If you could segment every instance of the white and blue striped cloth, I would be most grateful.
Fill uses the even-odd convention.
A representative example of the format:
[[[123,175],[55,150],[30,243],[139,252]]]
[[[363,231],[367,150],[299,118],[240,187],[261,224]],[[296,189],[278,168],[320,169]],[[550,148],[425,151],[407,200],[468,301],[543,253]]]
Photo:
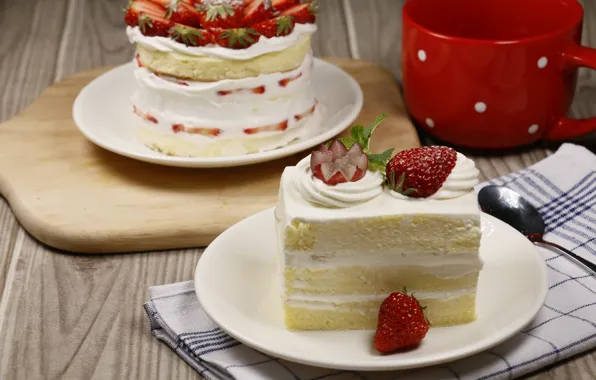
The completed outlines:
[[[360,372],[332,370],[307,366],[271,357],[245,346],[227,335],[207,317],[197,300],[192,281],[149,288],[151,301],[144,305],[150,320],[151,331],[156,337],[166,343],[206,379],[272,379],[279,380],[292,379],[305,380],[328,379],[429,379],[453,380],[460,379],[511,379],[529,373],[573,355],[596,347],[596,278],[550,249],[539,248],[549,268],[550,289],[544,305],[533,322],[522,331],[507,341],[487,351],[474,356],[438,366],[401,372]],[[494,184],[505,185],[519,192],[538,208],[547,223],[547,239],[560,244],[585,258],[596,261],[596,156],[583,147],[565,143],[555,154],[530,167],[488,182]]]

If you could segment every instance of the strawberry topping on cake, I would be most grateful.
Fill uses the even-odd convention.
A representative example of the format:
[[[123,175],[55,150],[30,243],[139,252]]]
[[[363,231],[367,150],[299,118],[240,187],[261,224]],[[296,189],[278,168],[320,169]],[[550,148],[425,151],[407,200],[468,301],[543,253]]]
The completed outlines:
[[[374,131],[381,121],[385,119],[386,115],[382,114],[376,118],[374,122],[368,127],[357,125],[351,128],[350,132],[351,138],[345,138],[342,137],[335,139],[326,145],[322,145],[316,150],[312,152],[310,160],[311,171],[314,176],[328,185],[332,186],[341,183],[358,181],[364,177],[369,169],[374,170],[378,170],[384,168],[394,149],[390,149],[380,154],[376,154],[370,153],[370,140]]]
[[[128,25],[134,27],[138,26],[143,35],[150,36],[168,37],[187,46],[203,46],[214,44],[233,49],[246,49],[262,38],[282,37],[292,33],[296,24],[315,23],[318,1],[280,0],[273,0],[269,2],[265,0],[131,0],[126,10],[125,20]]]
[[[457,153],[454,149],[444,146],[430,146],[418,148],[408,149],[396,154],[387,165],[386,170],[386,176],[389,188],[403,195],[417,198],[428,197],[436,193],[441,187],[455,166],[457,159]]]

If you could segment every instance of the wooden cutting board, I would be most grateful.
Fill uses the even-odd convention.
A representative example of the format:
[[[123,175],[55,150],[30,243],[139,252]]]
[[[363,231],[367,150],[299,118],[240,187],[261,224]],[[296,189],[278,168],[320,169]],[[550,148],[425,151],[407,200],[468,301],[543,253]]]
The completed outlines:
[[[227,228],[248,216],[275,205],[281,172],[285,166],[293,165],[307,155],[309,151],[276,161],[244,167],[220,169],[191,169],[168,167],[141,162],[108,152],[86,140],[76,127],[71,116],[72,105],[79,91],[91,81],[110,68],[103,68],[79,73],[51,86],[27,110],[0,126],[0,191],[9,202],[17,218],[27,231],[42,242],[59,249],[82,253],[124,252],[205,246]],[[374,151],[380,151],[393,147],[399,150],[420,145],[415,129],[408,119],[398,86],[389,72],[372,63],[342,58],[325,59],[343,68],[359,82],[364,92],[364,107],[356,123],[368,124],[377,114],[384,113],[390,115],[376,131],[370,148]]]

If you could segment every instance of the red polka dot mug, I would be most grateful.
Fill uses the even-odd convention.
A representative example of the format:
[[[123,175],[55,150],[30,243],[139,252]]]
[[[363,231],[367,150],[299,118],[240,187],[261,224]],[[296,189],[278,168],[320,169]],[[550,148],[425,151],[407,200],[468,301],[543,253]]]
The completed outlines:
[[[487,149],[509,148],[530,144],[540,139],[557,140],[571,139],[596,131],[596,119],[574,120],[566,117],[575,90],[578,68],[583,66],[596,69],[596,50],[580,46],[584,8],[575,0],[407,0],[403,9],[402,63],[404,98],[410,115],[418,125],[432,135],[446,142],[463,147]]]

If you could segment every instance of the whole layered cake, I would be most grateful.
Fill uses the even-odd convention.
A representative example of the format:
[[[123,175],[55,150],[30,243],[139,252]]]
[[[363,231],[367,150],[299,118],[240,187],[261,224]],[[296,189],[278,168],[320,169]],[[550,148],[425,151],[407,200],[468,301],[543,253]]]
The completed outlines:
[[[311,37],[316,31],[316,4],[310,1],[287,0],[131,0],[126,11],[127,33],[130,41],[136,45],[135,64],[136,90],[131,99],[131,111],[137,115],[139,122],[138,137],[148,147],[171,156],[223,156],[255,153],[275,149],[299,140],[311,126],[316,125],[321,107],[317,102],[311,80],[313,67]]]
[[[436,146],[408,149],[393,154],[393,149],[378,154],[370,151],[370,136],[385,116],[381,116],[368,127],[356,126],[351,129],[351,138],[339,138],[319,147],[295,166],[287,167],[283,172],[275,215],[277,232],[280,285],[287,329],[296,330],[334,330],[377,329],[378,345],[382,351],[391,333],[416,341],[422,338],[429,326],[447,326],[472,322],[476,317],[476,288],[483,263],[479,255],[481,236],[480,212],[474,188],[478,181],[479,172],[473,161],[450,147]]]

